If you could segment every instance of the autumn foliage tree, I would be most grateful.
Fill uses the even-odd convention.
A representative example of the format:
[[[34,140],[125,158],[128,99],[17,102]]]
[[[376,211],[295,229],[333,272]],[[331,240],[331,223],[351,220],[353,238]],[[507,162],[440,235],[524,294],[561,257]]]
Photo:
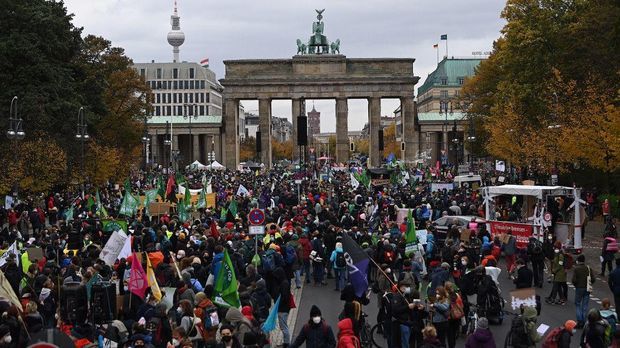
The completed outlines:
[[[384,145],[383,156],[387,157],[391,154],[395,155],[395,158],[399,159],[401,154],[400,147],[400,143],[396,139],[396,124],[392,122],[392,124],[385,128],[383,134],[384,141]]]
[[[293,151],[293,143],[291,139],[285,142],[280,142],[273,138],[272,139],[272,156],[274,160],[282,160],[286,159],[291,160]]]

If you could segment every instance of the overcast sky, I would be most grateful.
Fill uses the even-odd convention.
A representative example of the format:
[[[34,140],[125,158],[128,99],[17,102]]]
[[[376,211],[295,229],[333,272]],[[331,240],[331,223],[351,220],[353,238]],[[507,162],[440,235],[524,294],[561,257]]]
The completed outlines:
[[[433,44],[440,43],[439,56],[445,55],[445,41],[439,40],[441,34],[448,34],[449,56],[468,57],[475,51],[490,51],[504,23],[500,15],[506,1],[500,0],[267,0],[260,1],[240,0],[178,0],[181,28],[187,38],[180,49],[180,60],[197,62],[206,57],[210,59],[210,66],[219,79],[224,77],[223,60],[247,58],[291,58],[296,52],[296,38],[306,41],[312,32],[312,22],[317,18],[314,9],[324,9],[325,34],[330,41],[341,39],[341,53],[351,58],[372,57],[415,57],[414,73],[421,77],[418,87],[422,84],[427,75],[435,69],[437,58]],[[64,0],[69,12],[75,14],[74,25],[84,27],[84,34],[100,35],[112,41],[113,45],[123,47],[134,62],[172,62],[172,48],[166,41],[174,0]],[[317,100],[314,105],[321,114],[321,132],[335,131],[335,100]],[[349,105],[349,130],[360,130],[367,121],[367,103],[363,100],[350,100]],[[291,118],[290,101],[274,101],[272,107],[274,116]],[[395,100],[383,100],[382,115],[392,115],[399,102]],[[257,101],[244,101],[245,111],[257,111]],[[312,101],[308,101],[308,108],[312,108]]]

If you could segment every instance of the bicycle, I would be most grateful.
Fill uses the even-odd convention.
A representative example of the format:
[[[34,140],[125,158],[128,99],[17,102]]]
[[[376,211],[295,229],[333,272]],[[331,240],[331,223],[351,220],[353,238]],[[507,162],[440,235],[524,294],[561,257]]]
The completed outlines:
[[[380,348],[384,347],[383,342],[385,341],[385,337],[377,332],[381,325],[376,323],[372,328],[366,319],[369,316],[363,312],[362,315],[362,323],[359,334],[361,347],[366,348],[371,348],[376,347]]]

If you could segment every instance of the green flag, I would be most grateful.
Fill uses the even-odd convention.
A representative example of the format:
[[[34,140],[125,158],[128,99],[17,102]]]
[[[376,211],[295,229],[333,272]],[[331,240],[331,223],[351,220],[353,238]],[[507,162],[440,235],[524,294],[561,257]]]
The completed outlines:
[[[226,207],[222,207],[221,210],[220,214],[220,218],[221,220],[225,220],[226,218],[227,212],[228,214],[228,209]]]
[[[108,213],[103,204],[101,200],[99,191],[97,188],[96,195],[96,215],[100,217],[108,217]]]
[[[189,218],[188,209],[186,205],[184,200],[180,200],[177,205],[177,212],[180,222],[185,222],[190,219]]]
[[[234,216],[232,217],[236,217],[238,210],[237,203],[236,199],[233,198],[230,203],[228,207],[228,211]]]
[[[231,307],[240,308],[240,301],[237,286],[237,281],[233,266],[227,250],[225,248],[224,253],[224,257],[222,260],[221,266],[218,272],[214,287],[213,298],[214,302],[221,305]]]
[[[74,209],[73,205],[66,210],[65,215],[65,219],[67,223],[68,223],[73,220],[74,220]]]
[[[102,220],[103,227],[103,231],[110,234],[114,232],[115,231],[124,231],[127,235],[128,231],[128,226],[126,221],[120,220],[104,220],[103,222]]]
[[[184,199],[186,208],[189,208],[191,205],[191,194],[189,188],[190,187],[185,187],[185,192]]]
[[[406,242],[405,255],[408,256],[412,254],[417,250],[418,244],[415,226],[415,222],[412,215],[412,211],[413,210],[409,209],[407,219]]]
[[[90,212],[92,211],[92,207],[95,205],[95,201],[91,194],[88,199],[86,203],[87,210]]]
[[[139,200],[132,195],[130,191],[126,191],[121,205],[118,213],[127,216],[131,216],[135,214],[139,205]]]
[[[145,198],[144,200],[145,214],[150,217],[149,204],[155,202],[158,194],[158,189],[152,189],[150,190],[145,191]]]
[[[177,173],[175,176],[175,180],[178,185],[180,185],[187,182],[184,175]]]
[[[205,189],[204,186],[200,193],[196,206],[197,209],[202,209],[206,208],[206,198]]]
[[[162,198],[162,202],[166,200],[166,194],[165,196],[166,190],[166,185],[160,174],[157,179],[157,194]]]

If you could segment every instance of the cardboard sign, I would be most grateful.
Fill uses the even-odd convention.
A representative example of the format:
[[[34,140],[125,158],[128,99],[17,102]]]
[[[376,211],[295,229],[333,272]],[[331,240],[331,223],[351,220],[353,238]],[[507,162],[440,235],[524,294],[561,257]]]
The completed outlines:
[[[499,221],[490,221],[491,229],[491,234],[493,239],[495,235],[507,234],[508,230],[512,230],[512,234],[516,239],[516,244],[518,248],[523,248],[527,247],[529,240],[533,233],[533,226],[528,224],[515,223]]]
[[[43,253],[43,249],[41,248],[36,247],[34,248],[27,248],[28,256],[29,260],[32,262],[34,262],[36,260],[42,260],[44,255]]]
[[[151,215],[162,215],[169,212],[171,205],[170,203],[153,202],[149,204],[149,211]]]
[[[114,265],[115,262],[120,253],[123,248],[128,237],[123,231],[115,231],[110,237],[108,241],[103,248],[100,253],[99,258],[104,261],[105,264],[110,266]]]
[[[460,240],[463,241],[469,241],[470,239],[471,234],[472,230],[466,229],[465,229],[461,231],[460,236]]]
[[[522,305],[526,307],[536,307],[536,294],[534,288],[526,288],[524,289],[520,289],[514,290],[510,292],[510,303],[512,310],[518,310]]]

